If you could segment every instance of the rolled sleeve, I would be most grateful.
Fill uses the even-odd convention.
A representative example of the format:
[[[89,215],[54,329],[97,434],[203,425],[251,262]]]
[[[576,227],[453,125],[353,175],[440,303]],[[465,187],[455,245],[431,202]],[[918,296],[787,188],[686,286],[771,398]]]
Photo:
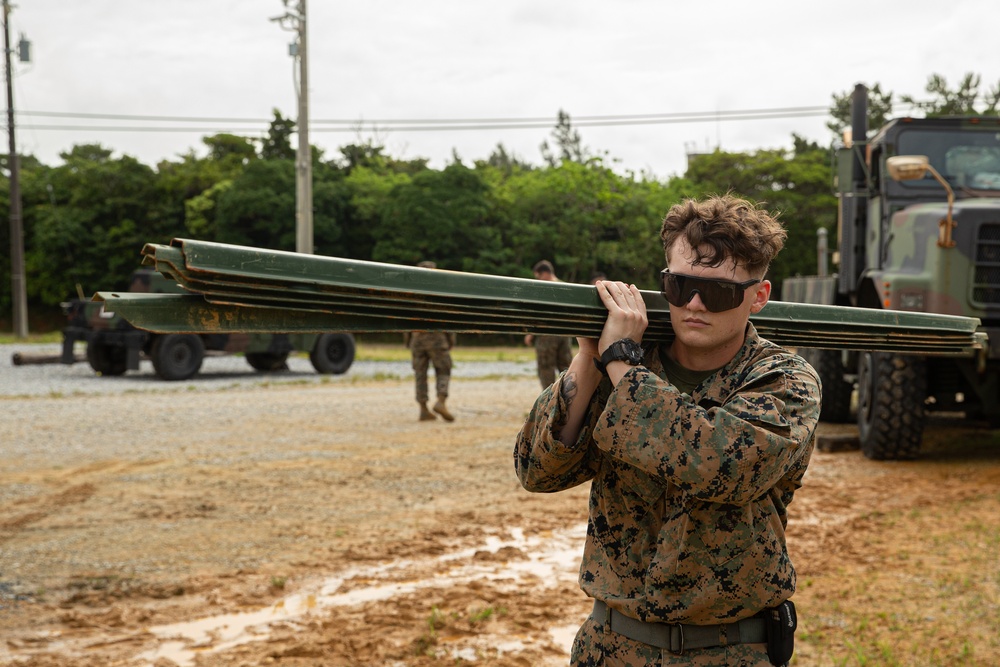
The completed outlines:
[[[535,492],[552,492],[567,489],[592,479],[596,472],[600,455],[592,438],[592,415],[596,412],[592,403],[585,418],[585,423],[576,442],[567,444],[560,441],[557,435],[566,421],[567,407],[561,391],[562,377],[537,398],[516,439],[514,454],[515,471],[523,487],[527,490]]]

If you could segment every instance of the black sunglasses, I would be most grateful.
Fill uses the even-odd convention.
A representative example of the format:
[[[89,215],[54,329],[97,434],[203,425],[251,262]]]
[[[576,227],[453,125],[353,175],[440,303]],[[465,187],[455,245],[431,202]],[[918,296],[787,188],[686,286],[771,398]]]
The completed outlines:
[[[670,304],[679,307],[685,306],[697,293],[706,309],[711,312],[723,312],[740,306],[744,301],[747,288],[761,282],[761,279],[753,279],[742,282],[738,282],[716,279],[709,279],[680,274],[671,273],[668,268],[661,271],[662,294]]]

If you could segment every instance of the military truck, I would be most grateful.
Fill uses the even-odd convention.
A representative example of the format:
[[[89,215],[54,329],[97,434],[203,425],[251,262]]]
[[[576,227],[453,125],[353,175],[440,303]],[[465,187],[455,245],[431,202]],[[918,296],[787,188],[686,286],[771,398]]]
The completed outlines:
[[[1000,426],[1000,117],[895,118],[868,139],[866,87],[858,85],[851,95],[851,139],[836,153],[839,246],[834,258],[840,269],[833,275],[789,278],[782,283],[782,300],[978,317],[990,343],[977,358],[956,358],[904,355],[872,351],[802,350],[821,376],[824,394],[822,420],[847,423],[855,410],[863,454],[872,459],[912,459],[918,455],[927,415],[936,414]]]
[[[63,331],[62,363],[71,364],[76,361],[74,348],[78,341],[86,342],[86,360],[94,371],[102,376],[119,376],[130,370],[137,370],[142,357],[150,359],[156,375],[164,380],[175,381],[189,379],[198,373],[206,355],[243,353],[250,367],[263,372],[284,370],[289,353],[297,350],[308,351],[311,364],[319,374],[344,374],[354,362],[355,342],[350,333],[292,334],[197,334],[183,333],[159,334],[137,329],[116,314],[105,310],[102,302],[75,299],[61,304],[69,323]],[[129,292],[184,293],[183,289],[159,273],[148,269],[139,269],[131,275]]]

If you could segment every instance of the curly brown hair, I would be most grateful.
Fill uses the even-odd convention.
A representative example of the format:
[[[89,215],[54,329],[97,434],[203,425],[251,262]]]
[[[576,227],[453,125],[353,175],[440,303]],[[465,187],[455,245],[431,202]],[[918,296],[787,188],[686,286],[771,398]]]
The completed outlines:
[[[784,245],[787,234],[777,218],[755,204],[729,194],[699,200],[689,199],[673,206],[664,218],[660,235],[667,256],[677,240],[683,236],[695,252],[696,264],[716,268],[730,258],[756,277],[763,277],[771,262]]]

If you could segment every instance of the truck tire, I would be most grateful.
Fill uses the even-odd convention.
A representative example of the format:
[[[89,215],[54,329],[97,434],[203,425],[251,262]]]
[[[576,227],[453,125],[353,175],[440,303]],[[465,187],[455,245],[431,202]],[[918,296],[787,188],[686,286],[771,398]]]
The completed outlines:
[[[150,354],[156,375],[164,380],[171,381],[187,380],[197,374],[201,367],[204,357],[204,345],[199,336],[192,334],[167,334],[157,337],[152,346]]]
[[[861,449],[866,457],[876,460],[908,460],[916,458],[919,452],[924,424],[924,404],[926,397],[926,370],[923,358],[878,352],[866,352],[860,355],[859,366],[858,424]]]
[[[266,372],[270,372],[288,370],[287,361],[288,353],[250,352],[246,352],[245,357],[249,365],[257,371]]]
[[[310,361],[317,372],[323,374],[343,374],[349,369],[353,362],[355,354],[355,341],[353,335],[344,333],[325,333],[318,336],[310,354]]]
[[[845,370],[842,360],[842,353],[838,350],[814,349],[803,349],[798,352],[817,372],[822,384],[822,398],[820,420],[829,423],[849,423],[851,419],[851,402],[854,384],[844,379]]]
[[[86,353],[88,363],[97,374],[103,376],[121,376],[127,371],[127,352],[125,348],[120,346],[107,344],[98,337],[90,340],[87,345]]]

